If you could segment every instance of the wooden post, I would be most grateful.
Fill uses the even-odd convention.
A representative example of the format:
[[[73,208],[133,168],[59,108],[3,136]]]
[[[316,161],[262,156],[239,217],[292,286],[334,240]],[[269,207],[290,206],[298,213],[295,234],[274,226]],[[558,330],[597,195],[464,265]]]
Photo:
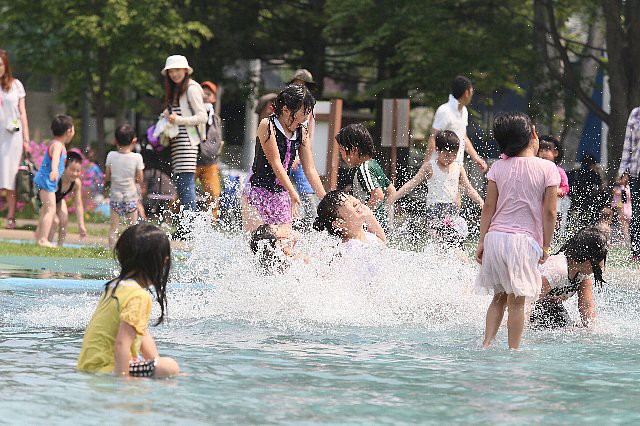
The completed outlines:
[[[328,148],[327,152],[328,176],[328,190],[334,190],[337,189],[339,161],[339,148],[335,137],[341,127],[342,121],[342,99],[335,99],[331,101],[331,105],[329,117]]]
[[[391,167],[390,174],[392,183],[395,184],[396,183],[397,169],[397,154],[398,132],[398,100],[393,98],[392,111],[392,124],[391,147]]]

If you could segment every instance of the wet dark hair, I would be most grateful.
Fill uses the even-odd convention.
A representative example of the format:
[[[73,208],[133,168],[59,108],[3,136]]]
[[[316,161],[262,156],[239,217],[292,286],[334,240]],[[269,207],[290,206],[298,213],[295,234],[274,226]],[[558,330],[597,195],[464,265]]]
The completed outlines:
[[[131,145],[132,141],[136,136],[135,130],[128,124],[122,124],[116,129],[115,134],[116,143],[120,147]]]
[[[580,230],[573,236],[559,249],[558,253],[563,252],[567,258],[579,263],[588,261],[591,264],[596,284],[600,285],[604,283],[602,268],[598,264],[603,261],[606,263],[608,248],[608,239],[604,230],[596,226],[588,226]]]
[[[355,124],[351,124],[344,127],[338,132],[335,138],[338,144],[339,145],[344,148],[347,153],[351,152],[353,149],[357,149],[359,154],[362,156],[374,157],[375,151],[372,136],[364,125],[360,123]]]
[[[285,271],[289,265],[288,261],[279,253],[276,244],[278,239],[271,225],[267,224],[262,224],[251,234],[250,245],[251,251],[257,256],[258,263],[266,274],[272,274],[276,272],[281,273]]]
[[[161,309],[161,313],[156,323],[158,325],[163,322],[167,306],[166,295],[166,287],[171,266],[171,252],[170,243],[166,233],[156,226],[148,223],[140,223],[127,228],[118,239],[113,251],[114,255],[121,267],[119,276],[105,285],[105,294],[111,283],[116,282],[111,296],[114,297],[116,287],[123,279],[141,276],[145,279],[147,284],[151,285],[155,288],[156,297]]]
[[[534,129],[530,118],[527,114],[520,112],[501,112],[496,115],[494,119],[493,128],[494,137],[498,144],[501,152],[510,157],[515,156],[527,148],[533,136]]]
[[[595,157],[589,154],[584,154],[581,160],[580,161],[582,167],[589,167],[593,165],[597,164]]]
[[[78,153],[73,151],[68,151],[67,156],[65,163],[65,168],[69,166],[70,164],[75,162],[81,164],[83,160],[82,156]]]
[[[457,152],[460,146],[460,142],[458,136],[453,131],[447,130],[437,132],[435,137],[435,141],[436,149],[439,151]]]
[[[459,99],[463,95],[466,90],[472,88],[472,81],[468,78],[464,76],[459,75],[454,78],[451,85],[451,94],[455,99]]]
[[[544,149],[549,150],[556,149],[558,152],[558,156],[554,159],[555,164],[559,164],[562,161],[564,153],[562,145],[558,139],[550,135],[544,135],[539,137],[539,149]]]
[[[73,119],[68,115],[61,114],[56,116],[53,120],[51,124],[51,131],[54,136],[62,136],[70,129],[74,126]]]
[[[345,204],[349,196],[347,193],[339,190],[329,191],[320,202],[317,209],[317,217],[314,222],[313,228],[318,231],[322,231],[326,230],[330,235],[342,237],[340,229],[335,228],[333,222],[339,218],[338,212],[339,208]]]
[[[273,104],[275,113],[278,118],[282,116],[285,105],[291,113],[291,117],[288,117],[289,123],[293,123],[293,118],[298,111],[302,109],[305,115],[309,115],[313,110],[315,103],[315,99],[309,90],[304,85],[288,84],[278,95]]]

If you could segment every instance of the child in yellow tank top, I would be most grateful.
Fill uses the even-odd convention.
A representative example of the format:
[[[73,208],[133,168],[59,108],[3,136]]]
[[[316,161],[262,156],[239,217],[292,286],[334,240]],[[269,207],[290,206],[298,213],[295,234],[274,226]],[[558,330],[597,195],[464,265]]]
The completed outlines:
[[[104,293],[86,329],[77,365],[78,370],[85,372],[108,373],[138,377],[164,377],[178,374],[179,366],[173,359],[159,356],[155,343],[148,330],[148,324],[151,312],[152,298],[148,288],[153,286],[162,311],[156,325],[163,321],[166,308],[166,285],[170,268],[170,245],[166,234],[154,225],[143,223],[128,228],[119,239],[114,249],[122,269],[118,277],[106,284]]]

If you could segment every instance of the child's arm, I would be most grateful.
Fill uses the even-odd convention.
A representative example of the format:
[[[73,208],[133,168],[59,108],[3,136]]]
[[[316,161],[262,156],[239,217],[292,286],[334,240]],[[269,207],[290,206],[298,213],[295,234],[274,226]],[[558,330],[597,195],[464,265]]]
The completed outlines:
[[[375,217],[372,211],[367,208],[368,212],[364,219],[364,223],[366,224],[368,232],[375,234],[379,239],[385,243],[387,242],[386,235],[383,229]]]
[[[131,359],[131,347],[136,337],[136,331],[134,327],[127,323],[121,321],[119,327],[115,342],[115,348],[114,352],[115,358],[115,365],[113,373],[116,375],[128,375],[129,371],[129,363]]]
[[[371,210],[375,210],[378,206],[384,199],[384,193],[382,189],[383,188],[377,187],[372,190],[369,195],[369,199],[368,200],[367,205]]]
[[[480,232],[478,246],[477,246],[475,258],[478,263],[482,264],[482,259],[484,248],[484,238],[488,230],[496,210],[498,195],[498,189],[495,181],[489,180],[488,182],[487,193],[482,210],[480,224]]]
[[[568,182],[568,178],[565,171],[562,168],[558,167],[558,171],[560,176],[560,184],[558,190],[558,197],[562,198],[568,194],[570,190],[570,188]]]
[[[460,176],[459,180],[460,184],[464,187],[469,197],[477,204],[482,208],[484,204],[484,201],[475,189],[471,184],[466,173],[465,168],[461,165],[460,172]]]
[[[107,164],[105,170],[105,174],[104,178],[105,182],[109,182],[111,178],[111,167],[108,165]]]
[[[429,155],[425,154],[425,158],[423,163],[416,175],[407,182],[392,196],[388,196],[388,203],[392,204],[399,199],[403,197],[410,192],[416,187],[425,179],[430,179],[433,174],[433,170],[428,158],[430,158],[430,152]]]
[[[157,358],[159,355],[156,344],[152,337],[147,330],[142,337],[140,350],[145,360],[149,360]]]
[[[397,190],[396,189],[392,182],[385,190],[386,194],[386,204],[391,204],[390,200],[396,199]]]
[[[544,194],[543,209],[543,255],[538,263],[544,263],[550,255],[550,246],[557,219],[557,200],[558,186],[553,186],[547,187]]]
[[[85,238],[87,235],[84,219],[84,208],[82,198],[82,183],[80,179],[76,179],[74,186],[74,197],[75,207],[77,219],[80,238]]]
[[[326,192],[318,174],[314,163],[310,137],[308,132],[305,128],[303,131],[303,141],[299,149],[299,157],[305,176],[309,182],[315,193],[320,199],[324,198]]]
[[[49,178],[51,182],[55,182],[59,177],[58,166],[59,168],[60,159],[63,147],[63,143],[57,141],[53,143],[51,156],[52,162],[52,169],[50,173]]]
[[[578,290],[578,308],[583,326],[587,327],[593,324],[596,317],[595,304],[593,298],[593,285],[592,280],[589,278],[582,281]]]

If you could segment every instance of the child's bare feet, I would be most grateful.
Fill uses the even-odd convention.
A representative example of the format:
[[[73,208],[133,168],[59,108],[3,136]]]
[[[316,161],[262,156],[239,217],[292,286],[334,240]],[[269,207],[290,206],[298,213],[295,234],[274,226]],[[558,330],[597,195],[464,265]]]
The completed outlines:
[[[50,241],[46,240],[42,241],[43,240],[39,240],[38,242],[37,240],[37,245],[41,246],[42,247],[46,247],[51,248],[56,247]]]

